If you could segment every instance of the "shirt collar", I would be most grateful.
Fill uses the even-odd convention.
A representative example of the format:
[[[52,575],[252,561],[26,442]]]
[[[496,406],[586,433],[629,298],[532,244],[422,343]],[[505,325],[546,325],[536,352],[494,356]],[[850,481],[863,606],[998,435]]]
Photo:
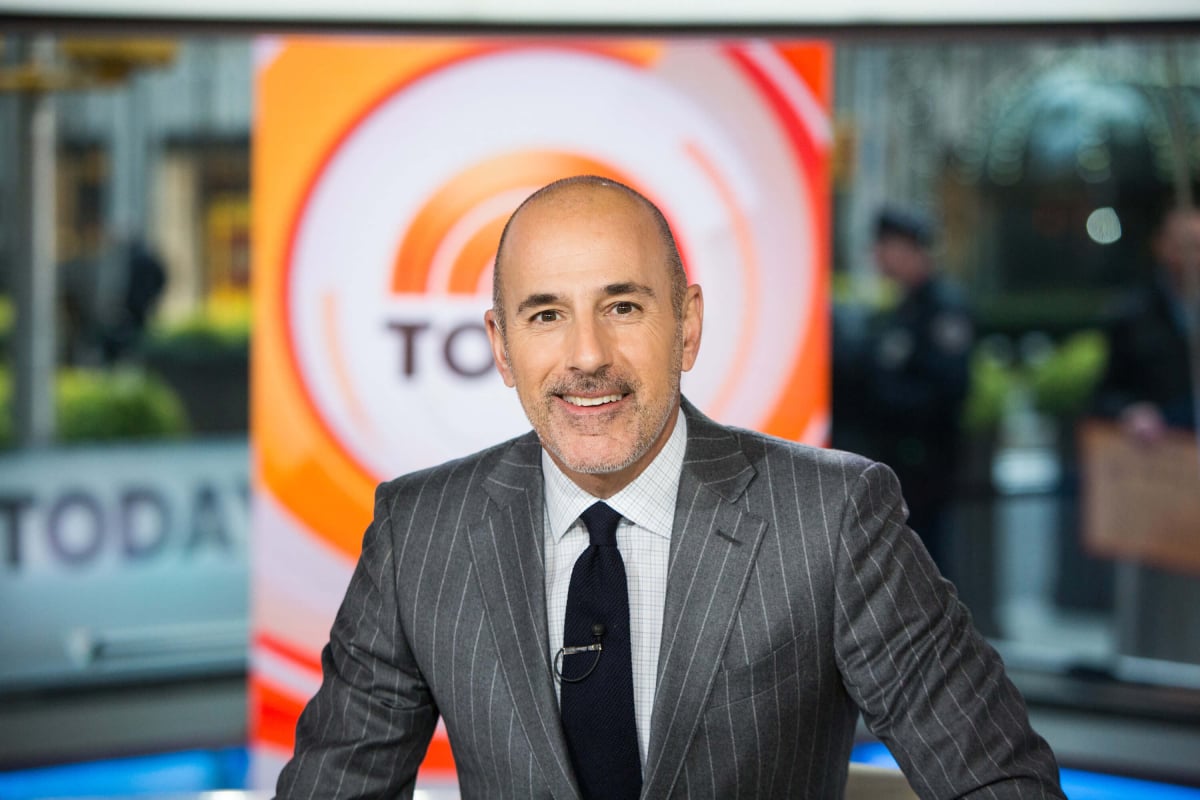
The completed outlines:
[[[673,526],[675,506],[687,439],[687,425],[684,413],[680,407],[672,432],[663,448],[641,474],[628,485],[604,502],[640,527],[669,540]],[[552,534],[557,539],[562,539],[585,509],[598,500],[574,483],[558,466],[543,447],[541,456],[545,507]]]

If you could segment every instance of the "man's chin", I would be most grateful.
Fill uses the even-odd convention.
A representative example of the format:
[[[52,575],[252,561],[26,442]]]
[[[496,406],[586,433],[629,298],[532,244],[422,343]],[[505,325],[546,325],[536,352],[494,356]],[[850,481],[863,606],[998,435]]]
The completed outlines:
[[[598,475],[606,475],[619,472],[637,460],[627,448],[623,451],[598,453],[595,448],[585,444],[566,448],[552,446],[548,448],[556,456],[559,463],[565,470],[581,474]]]
[[[579,474],[600,475],[606,475],[619,472],[629,466],[632,460],[628,459],[598,460],[593,457],[586,460],[571,460],[560,458],[566,469]]]

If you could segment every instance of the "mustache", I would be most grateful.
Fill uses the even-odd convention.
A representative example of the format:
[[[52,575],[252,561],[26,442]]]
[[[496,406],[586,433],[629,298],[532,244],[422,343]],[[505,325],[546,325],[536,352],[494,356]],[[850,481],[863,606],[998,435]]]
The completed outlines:
[[[608,367],[604,367],[594,373],[577,375],[569,377],[560,378],[547,387],[547,392],[554,395],[575,394],[628,394],[633,392],[635,388],[635,382],[626,377],[617,374]]]

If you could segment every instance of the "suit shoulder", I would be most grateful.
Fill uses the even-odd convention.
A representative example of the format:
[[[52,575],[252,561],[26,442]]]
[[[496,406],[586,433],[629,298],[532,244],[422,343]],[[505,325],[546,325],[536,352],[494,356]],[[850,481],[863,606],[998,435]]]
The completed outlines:
[[[721,480],[732,472],[739,472],[739,465],[752,472],[759,472],[771,462],[779,463],[790,462],[792,468],[813,478],[822,474],[857,475],[870,471],[878,463],[854,453],[811,445],[748,429],[714,422],[689,404],[684,409],[688,413],[689,463],[703,466],[712,480]]]
[[[537,450],[540,446],[535,435],[527,433],[471,454],[398,476],[379,485],[376,491],[376,504],[394,503],[397,498],[422,494],[430,486],[436,486],[439,493],[450,493],[467,490],[478,485],[482,476],[486,476],[501,461],[529,448]]]
[[[757,457],[787,458],[799,463],[808,464],[818,469],[835,469],[842,472],[862,473],[877,463],[868,458],[852,452],[816,446],[782,438],[756,431],[739,428],[730,428],[731,433],[737,437],[743,450],[752,461]]]

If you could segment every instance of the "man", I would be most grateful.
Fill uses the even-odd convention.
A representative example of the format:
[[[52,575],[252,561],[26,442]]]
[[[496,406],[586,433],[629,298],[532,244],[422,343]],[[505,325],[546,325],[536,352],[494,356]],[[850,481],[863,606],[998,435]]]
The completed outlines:
[[[701,339],[703,300],[699,286],[688,286],[667,223],[647,199],[612,181],[584,176],[551,184],[528,199],[509,220],[496,259],[494,308],[485,315],[496,364],[506,384],[515,388],[535,432],[459,460],[382,485],[363,552],[323,656],[324,684],[299,720],[296,755],[281,774],[278,794],[287,798],[411,796],[416,771],[439,716],[446,722],[463,797],[841,798],[859,708],[924,796],[1060,797],[1053,754],[1029,728],[1021,698],[904,521],[899,488],[889,469],[857,457],[718,426],[680,397],[679,374],[694,365]],[[579,566],[607,546],[592,530],[597,499],[623,517],[615,534],[629,600],[626,610],[572,633]],[[580,690],[604,689],[580,706]]]
[[[1200,323],[1200,310],[1188,308],[1186,270],[1200,268],[1200,210],[1171,208],[1163,215],[1152,237],[1151,246],[1156,266],[1152,279],[1126,301],[1109,326],[1107,337],[1109,348],[1108,364],[1097,393],[1098,412],[1118,420],[1125,432],[1138,442],[1149,445],[1161,440],[1169,428],[1194,429],[1196,424],[1192,358],[1198,357],[1189,350],[1190,331]]]
[[[959,445],[959,423],[968,388],[969,354],[973,339],[973,325],[965,303],[954,287],[938,275],[930,248],[934,239],[931,223],[917,214],[885,207],[876,218],[874,257],[880,272],[899,289],[900,303],[873,321],[871,334],[862,355],[835,354],[838,368],[835,378],[835,446],[851,449],[887,464],[896,471],[910,509],[910,526],[917,531],[940,570],[949,574],[951,557],[948,506],[952,497]],[[840,414],[860,441],[842,436]]]
[[[1169,207],[1160,212],[1149,242],[1154,266],[1144,283],[1123,300],[1107,326],[1108,361],[1094,399],[1094,411],[1115,422],[1126,438],[1150,453],[1178,438],[1179,431],[1196,435],[1196,380],[1200,373],[1200,299],[1189,287],[1188,270],[1200,270],[1200,209]],[[1200,629],[1200,596],[1195,577],[1151,564],[1123,564],[1124,573],[1137,576],[1128,583],[1133,592],[1122,597],[1137,613],[1136,624],[1125,627],[1119,645],[1121,652],[1168,661],[1194,661],[1198,655],[1186,632]],[[1196,471],[1184,469],[1176,473],[1181,484],[1175,514],[1186,516],[1189,487],[1193,498],[1200,489]],[[1126,536],[1146,536],[1148,531],[1126,530]]]

